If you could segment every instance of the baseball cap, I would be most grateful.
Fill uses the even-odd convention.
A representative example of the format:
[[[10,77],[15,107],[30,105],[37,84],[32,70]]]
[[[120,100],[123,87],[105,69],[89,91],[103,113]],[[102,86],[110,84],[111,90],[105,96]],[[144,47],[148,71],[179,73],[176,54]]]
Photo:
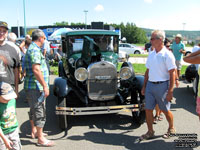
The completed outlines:
[[[2,21],[0,21],[0,27],[5,27],[8,31],[8,24],[6,22]]]
[[[17,96],[10,84],[4,82],[0,82],[0,95],[3,99],[8,101],[17,97]]]
[[[182,35],[181,34],[178,34],[175,36],[179,38],[182,39]]]

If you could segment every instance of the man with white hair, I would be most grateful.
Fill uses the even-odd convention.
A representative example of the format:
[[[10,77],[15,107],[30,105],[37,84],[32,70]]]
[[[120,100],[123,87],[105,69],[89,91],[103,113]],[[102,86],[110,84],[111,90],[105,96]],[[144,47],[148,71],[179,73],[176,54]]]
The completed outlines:
[[[163,135],[163,138],[169,138],[171,134],[174,134],[175,132],[173,121],[173,115],[170,110],[170,103],[173,97],[173,90],[175,82],[175,71],[176,67],[175,63],[175,59],[173,55],[164,45],[165,35],[164,31],[156,30],[152,32],[151,39],[151,43],[154,48],[154,49],[149,55],[147,59],[146,65],[147,69],[145,73],[144,85],[141,91],[142,94],[145,95],[146,102],[145,107],[146,115],[146,119],[148,130],[148,132],[140,137],[140,140],[144,140],[152,138],[154,136],[153,123],[154,118],[153,117],[153,111],[157,103],[159,106],[160,110],[164,113],[169,124],[169,127],[167,133]]]
[[[20,61],[21,59],[21,54],[20,49],[16,44],[17,37],[15,33],[14,32],[10,32],[9,34],[8,32],[8,38],[7,36],[8,41],[12,42],[12,44],[15,48],[16,49],[19,56]],[[14,44],[13,45],[13,43],[14,43]]]
[[[17,38],[16,34],[12,32],[8,33],[8,38],[7,36],[8,41],[14,42],[15,43]]]

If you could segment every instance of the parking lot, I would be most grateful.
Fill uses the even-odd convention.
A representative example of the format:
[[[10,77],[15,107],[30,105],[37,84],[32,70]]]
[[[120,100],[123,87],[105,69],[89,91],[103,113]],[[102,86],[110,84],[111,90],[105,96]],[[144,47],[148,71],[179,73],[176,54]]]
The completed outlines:
[[[52,91],[50,95],[47,100],[47,121],[44,130],[49,134],[48,138],[53,140],[56,142],[56,146],[51,148],[38,148],[35,144],[38,140],[30,138],[30,127],[28,119],[28,104],[23,102],[25,94],[23,89],[23,85],[21,83],[20,88],[20,97],[17,102],[17,116],[18,116],[21,141],[24,149],[34,150],[37,149],[46,149],[63,150],[67,149],[80,150],[89,150],[100,149],[98,150],[106,149],[111,150],[138,149],[145,150],[149,149],[160,150],[176,149],[178,143],[174,142],[181,139],[178,135],[166,140],[161,137],[167,130],[168,127],[166,119],[165,119],[154,126],[155,130],[155,138],[147,141],[138,142],[138,138],[147,131],[146,123],[140,126],[136,125],[132,121],[131,113],[127,112],[127,113],[104,115],[82,116],[70,117],[70,126],[68,131],[61,131],[58,126],[57,118],[54,111],[55,111],[56,97],[54,97]],[[172,103],[172,111],[174,115],[174,121],[177,132],[182,135],[185,134],[197,134],[199,140],[199,133],[200,129],[198,117],[195,111],[195,100],[193,99],[193,95],[191,87],[191,84],[187,84],[182,81],[180,87],[174,90],[174,99]],[[51,89],[54,79],[56,76],[51,75]]]

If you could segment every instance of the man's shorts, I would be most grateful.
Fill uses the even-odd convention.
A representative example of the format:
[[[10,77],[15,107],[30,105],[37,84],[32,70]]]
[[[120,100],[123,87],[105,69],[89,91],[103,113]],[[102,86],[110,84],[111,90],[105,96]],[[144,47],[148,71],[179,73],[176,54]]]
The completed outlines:
[[[153,82],[148,81],[146,86],[145,93],[145,101],[146,101],[145,105],[145,109],[153,110],[155,108],[156,104],[158,104],[160,109],[160,110],[165,111],[171,110],[170,109],[170,105],[172,104],[166,100],[166,96],[168,91],[169,83],[169,81],[166,81],[162,83],[157,84],[151,83]]]
[[[182,65],[181,61],[177,60],[175,61],[177,68],[177,70],[181,70],[182,66]]]
[[[12,149],[13,150],[21,150],[22,148],[19,136],[18,127],[16,130],[10,133],[4,135],[9,139],[9,140],[13,142]],[[6,147],[2,139],[0,137],[0,150],[6,150]]]
[[[43,103],[39,102],[38,103],[38,99],[41,95],[41,92],[38,90],[26,90],[26,98],[28,101],[30,108],[29,116],[30,120],[33,120],[35,126],[43,128],[45,124],[46,120],[46,115],[45,100]]]

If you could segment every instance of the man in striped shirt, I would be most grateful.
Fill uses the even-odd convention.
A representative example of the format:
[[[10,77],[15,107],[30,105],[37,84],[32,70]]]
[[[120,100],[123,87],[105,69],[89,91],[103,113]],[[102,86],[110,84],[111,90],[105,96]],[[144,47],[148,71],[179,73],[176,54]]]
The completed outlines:
[[[30,106],[30,111],[29,115],[31,124],[32,131],[31,134],[32,138],[34,138],[38,137],[38,140],[37,145],[40,146],[53,146],[54,142],[50,141],[45,138],[45,134],[43,132],[43,128],[45,124],[46,118],[45,99],[49,94],[49,73],[45,60],[45,58],[42,53],[41,48],[43,45],[45,39],[45,35],[42,30],[38,29],[37,29],[33,31],[32,36],[32,41],[33,41],[30,45],[26,53],[25,58],[24,66],[26,71],[26,75],[24,85],[24,89],[26,90],[26,94],[28,102]],[[38,100],[39,98],[43,93],[44,95],[44,101],[42,101],[42,102]]]

